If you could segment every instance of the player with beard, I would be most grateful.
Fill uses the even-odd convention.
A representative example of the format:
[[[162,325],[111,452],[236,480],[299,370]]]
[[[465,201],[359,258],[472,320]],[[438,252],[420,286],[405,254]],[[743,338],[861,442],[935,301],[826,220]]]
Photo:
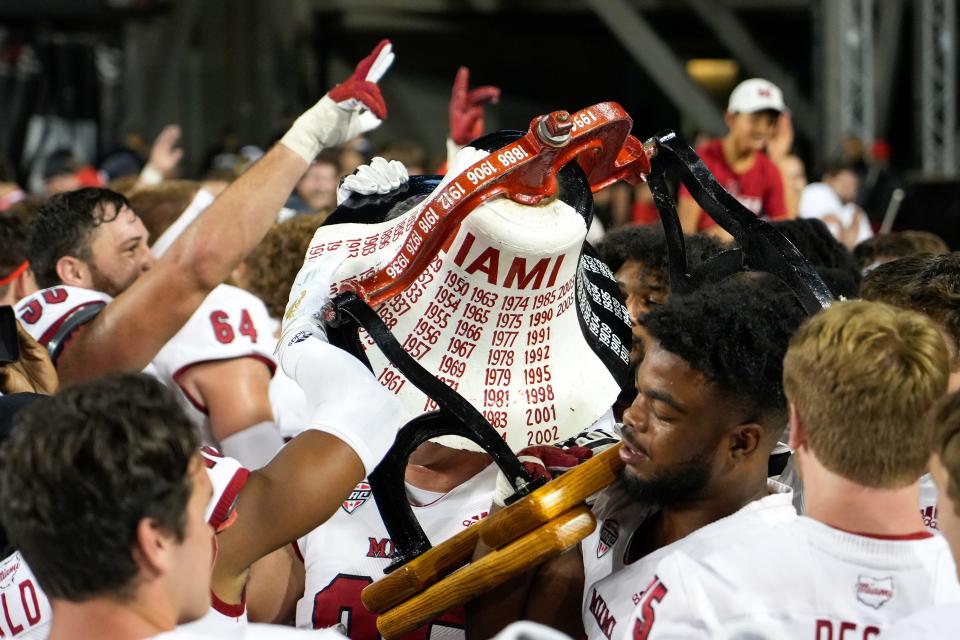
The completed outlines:
[[[149,246],[147,229],[122,195],[103,189],[81,189],[48,199],[31,223],[28,255],[42,291],[18,303],[17,314],[31,334],[52,352],[62,382],[66,385],[120,371],[143,370],[192,315],[207,296],[257,244],[267,232],[291,190],[320,150],[343,142],[377,125],[387,112],[376,82],[393,61],[390,43],[384,40],[357,68],[352,76],[334,88],[298,119],[277,145],[239,178],[156,260]]]
[[[941,333],[930,319],[917,313],[869,301],[837,302],[805,323],[795,334],[783,362],[784,386],[789,402],[790,440],[806,490],[807,508],[805,515],[764,529],[741,528],[738,539],[691,560],[688,548],[672,553],[657,566],[655,579],[647,585],[641,602],[619,635],[623,638],[703,638],[732,637],[735,630],[766,629],[766,638],[882,638],[893,624],[925,607],[960,601],[955,564],[945,539],[926,530],[918,509],[919,478],[930,457],[930,434],[923,420],[947,389],[948,357]]]
[[[636,375],[637,398],[623,416],[621,456],[626,464],[621,480],[603,492],[593,506],[598,528],[574,550],[468,605],[468,632],[474,637],[487,637],[512,619],[528,619],[562,629],[574,637],[611,638],[621,630],[652,576],[658,559],[678,547],[698,554],[724,546],[742,530],[795,517],[788,488],[767,480],[767,461],[788,420],[782,385],[782,359],[791,336],[805,315],[793,296],[773,277],[742,275],[686,296],[674,296],[641,318],[648,337],[646,353]]]

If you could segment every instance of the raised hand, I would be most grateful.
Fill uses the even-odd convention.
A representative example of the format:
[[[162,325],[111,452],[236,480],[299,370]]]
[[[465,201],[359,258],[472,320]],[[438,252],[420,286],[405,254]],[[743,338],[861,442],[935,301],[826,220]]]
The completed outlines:
[[[550,480],[577,466],[593,456],[594,452],[586,446],[573,446],[563,447],[552,445],[526,447],[518,452],[517,456],[526,471],[534,479],[541,479]],[[496,505],[503,507],[506,500],[516,491],[502,471],[497,477],[495,494],[493,500]]]
[[[313,107],[300,116],[288,132],[281,138],[281,143],[301,156],[309,164],[322,149],[341,144],[380,125],[388,110],[377,83],[395,60],[390,40],[382,40],[370,55],[361,60],[349,78],[332,89]]]
[[[183,149],[177,147],[176,145],[181,135],[181,130],[179,125],[166,125],[155,140],[151,149],[147,165],[166,177],[177,166],[183,156]]]
[[[364,195],[385,194],[398,188],[409,181],[409,175],[403,164],[396,160],[388,161],[379,156],[373,158],[369,165],[361,165],[354,174],[346,176],[338,189],[337,196],[338,205],[344,202],[354,193]]]
[[[462,65],[457,72],[453,86],[449,107],[450,137],[457,145],[464,146],[484,133],[484,110],[486,103],[494,104],[498,102],[501,92],[499,88],[494,86],[482,86],[469,90],[469,69]]]
[[[768,156],[775,161],[783,158],[791,152],[795,134],[791,115],[787,112],[782,112],[778,118],[772,135],[766,149]]]

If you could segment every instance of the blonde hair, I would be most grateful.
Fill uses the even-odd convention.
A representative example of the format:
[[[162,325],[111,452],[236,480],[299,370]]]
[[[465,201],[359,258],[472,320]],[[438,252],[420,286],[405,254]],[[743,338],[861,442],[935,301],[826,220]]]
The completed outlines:
[[[193,200],[201,186],[199,182],[186,180],[168,180],[152,186],[145,187],[134,192],[129,198],[130,205],[140,218],[150,234],[151,242],[156,241],[165,230],[178,219]]]
[[[931,434],[930,443],[930,449],[940,458],[940,462],[947,471],[947,494],[953,502],[954,511],[960,516],[960,438],[956,437],[960,434],[960,391],[944,397],[930,412],[928,420]]]
[[[946,392],[948,377],[948,355],[942,334],[934,323],[924,315],[875,302],[853,301],[837,303],[807,321],[792,338],[784,363],[784,389],[801,418],[810,449],[827,469],[859,484],[879,488],[897,488],[916,482],[928,461],[929,433],[921,421],[935,401]]]

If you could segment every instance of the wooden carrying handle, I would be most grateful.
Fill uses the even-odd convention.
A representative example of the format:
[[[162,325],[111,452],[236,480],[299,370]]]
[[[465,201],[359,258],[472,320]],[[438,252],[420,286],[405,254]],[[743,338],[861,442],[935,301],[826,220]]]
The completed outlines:
[[[382,613],[423,591],[468,562],[479,541],[494,549],[498,549],[585,501],[588,497],[608,486],[616,480],[623,464],[619,456],[619,444],[591,458],[508,507],[469,527],[368,586],[362,591],[361,599],[367,609],[375,613]]]
[[[416,629],[450,608],[466,602],[515,576],[559,555],[592,533],[597,522],[587,505],[580,505],[564,513],[501,549],[495,550],[406,601],[378,616],[377,627],[383,637],[390,640]]]

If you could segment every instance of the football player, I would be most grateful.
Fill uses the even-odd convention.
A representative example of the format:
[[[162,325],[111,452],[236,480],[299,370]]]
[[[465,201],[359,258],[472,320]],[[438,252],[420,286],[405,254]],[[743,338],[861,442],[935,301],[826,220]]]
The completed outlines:
[[[784,362],[784,386],[790,405],[791,442],[806,489],[806,514],[793,521],[756,531],[740,530],[740,540],[695,561],[681,551],[662,560],[621,638],[708,638],[730,623],[777,623],[781,638],[877,637],[899,619],[925,607],[960,600],[960,587],[946,539],[927,531],[916,507],[919,496],[919,476],[928,462],[928,431],[919,423],[947,388],[948,356],[940,330],[926,316],[880,303],[855,301],[838,303],[810,319],[794,336]]]
[[[768,459],[786,424],[786,401],[783,394],[781,361],[788,342],[805,315],[794,297],[773,276],[740,276],[685,296],[673,296],[640,318],[648,336],[645,355],[636,373],[637,398],[623,415],[621,457],[626,464],[620,482],[603,491],[592,508],[599,522],[595,532],[574,549],[503,589],[493,591],[468,605],[468,624],[480,637],[491,635],[510,620],[529,619],[566,631],[571,637],[610,638],[621,635],[660,558],[680,547],[699,554],[727,545],[743,530],[796,518],[788,488],[767,479]]]
[[[4,444],[0,493],[4,505],[3,520],[13,546],[19,550],[0,565],[4,573],[3,600],[10,635],[30,638],[143,640],[156,637],[173,639],[206,637],[190,631],[174,631],[175,626],[200,618],[209,608],[210,571],[216,547],[211,517],[225,517],[231,503],[229,490],[217,501],[208,469],[221,461],[199,454],[196,431],[167,387],[143,374],[116,376],[73,388],[22,410],[11,438]],[[231,637],[272,639],[301,636],[290,629],[250,627],[235,630]],[[225,477],[232,475],[227,463]]]
[[[281,435],[274,422],[269,395],[271,377],[276,367],[272,355],[275,339],[272,322],[263,303],[255,296],[237,287],[220,283],[207,297],[181,330],[174,335],[153,360],[153,366],[161,379],[179,389],[187,412],[200,428],[205,443],[217,445],[226,455],[237,459],[248,469],[262,468],[282,446]],[[214,200],[199,184],[186,181],[174,181],[143,189],[132,196],[131,204],[153,238],[168,238],[184,218],[193,219]]]
[[[922,313],[934,320],[944,333],[950,357],[950,377],[947,391],[954,392],[960,390],[960,281],[960,253],[950,253],[939,255],[927,253],[904,257],[884,263],[872,270],[865,276],[860,288],[862,297],[867,300],[881,302]],[[925,472],[920,481],[920,509],[927,527],[934,530],[938,529],[938,491],[930,474]]]
[[[475,210],[461,225],[456,236],[411,287],[381,307],[382,316],[415,359],[479,408],[488,390],[497,408],[485,411],[495,427],[512,448],[564,439],[608,417],[619,387],[584,333],[573,297],[577,274],[586,260],[598,272],[606,267],[591,258],[579,259],[587,227],[583,213],[560,199],[532,209],[503,198]],[[295,619],[298,626],[316,629],[341,624],[353,639],[378,638],[374,617],[359,601],[362,589],[383,575],[395,546],[372,497],[370,486],[364,480],[328,523],[299,538],[284,567],[270,569],[274,586],[265,591],[255,586],[258,568],[253,567],[249,598],[252,619]],[[404,471],[405,495],[427,537],[437,543],[487,517],[495,489],[497,472],[488,454],[461,438],[446,436],[422,444],[410,457]],[[289,299],[288,315],[319,318],[319,308],[304,310],[335,284],[357,275],[394,255],[420,210],[414,207],[374,225],[327,225],[318,229]],[[402,400],[404,422],[433,409],[433,400],[425,397],[372,346],[372,341],[364,341],[367,357],[380,382]],[[343,189],[366,194],[386,194],[409,181],[402,164],[376,159],[345,180]],[[455,609],[415,633],[426,637],[463,637],[462,611]],[[488,153],[468,146],[454,159],[444,185]],[[595,286],[582,301],[591,314],[591,295],[606,295],[607,308],[627,330],[627,310],[607,291]],[[318,262],[341,254],[342,264],[320,276]],[[617,337],[617,355],[626,367],[629,353],[619,337],[607,332],[607,346]],[[262,597],[283,596],[286,585],[292,585],[281,602],[271,601],[261,609]],[[500,362],[491,381],[481,363]],[[286,318],[284,336],[299,324]],[[542,394],[540,398],[523,397],[528,390]],[[493,333],[498,333],[499,346],[490,344]],[[551,425],[531,429],[539,419]],[[509,310],[493,308],[509,300]],[[540,380],[523,384],[526,375]],[[607,283],[616,287],[607,269]]]
[[[322,148],[333,146],[377,125],[387,112],[376,82],[394,60],[388,41],[383,41],[346,81],[338,85],[298,119],[277,145],[238,179],[156,261],[148,245],[149,238],[144,225],[123,196],[104,189],[84,189],[56,196],[45,203],[32,223],[28,252],[42,291],[18,303],[18,314],[33,337],[52,350],[62,382],[67,385],[118,371],[142,371],[173,336],[179,332],[208,295],[266,233],[297,180]],[[239,323],[243,318],[230,318],[231,323]]]
[[[931,413],[929,419],[932,435],[931,473],[939,491],[940,513],[943,534],[951,549],[954,559],[960,557],[960,465],[960,401],[960,393],[955,392],[941,400]],[[898,640],[922,640],[960,636],[960,602],[953,602],[919,611],[896,623],[883,637]]]

